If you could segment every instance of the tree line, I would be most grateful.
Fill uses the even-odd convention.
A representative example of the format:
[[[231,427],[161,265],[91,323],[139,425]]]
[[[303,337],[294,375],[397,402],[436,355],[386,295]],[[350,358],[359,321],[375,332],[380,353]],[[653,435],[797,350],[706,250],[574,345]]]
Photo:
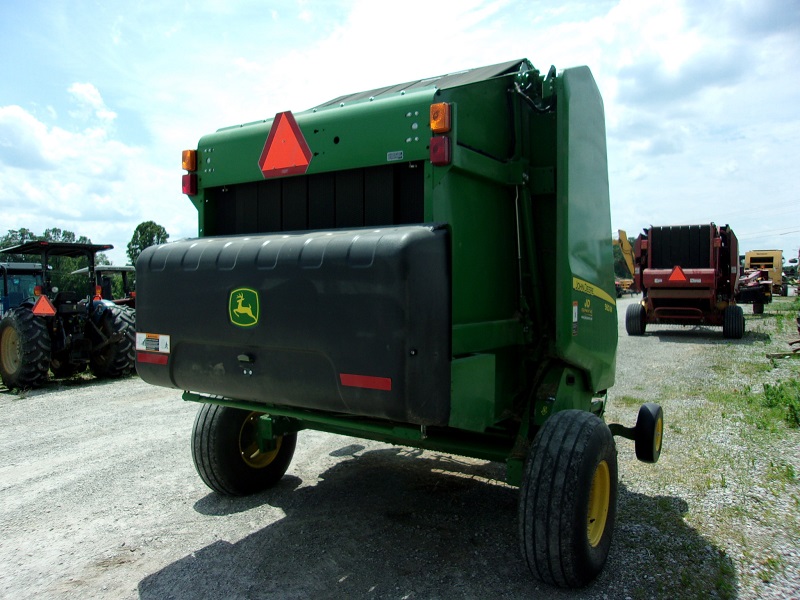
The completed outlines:
[[[42,234],[37,234],[27,227],[9,231],[0,237],[0,249],[8,249],[29,242],[43,240],[41,241],[92,244],[92,239],[82,235],[78,237],[74,232],[57,228],[46,228]],[[76,257],[54,256],[48,259],[52,284],[62,290],[80,290],[85,281],[85,277],[80,275],[72,275],[73,272],[87,266],[88,260],[84,257]],[[152,221],[146,221],[139,224],[135,229],[126,250],[130,265],[134,265],[139,256],[147,247],[167,242],[169,237],[164,227]],[[40,259],[34,255],[3,253],[0,257],[0,262],[38,263]],[[112,286],[115,296],[121,295],[122,284],[120,276],[112,277]],[[95,255],[95,265],[112,265],[105,253],[100,252]]]

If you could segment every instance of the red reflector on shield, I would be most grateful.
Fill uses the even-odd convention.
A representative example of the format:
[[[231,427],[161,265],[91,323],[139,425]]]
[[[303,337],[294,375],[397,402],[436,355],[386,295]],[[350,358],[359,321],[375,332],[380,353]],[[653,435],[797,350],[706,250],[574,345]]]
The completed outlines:
[[[340,373],[340,381],[343,386],[363,388],[384,391],[391,391],[392,387],[392,378]]]
[[[136,355],[136,360],[141,363],[148,364],[164,365],[168,364],[169,354],[164,353],[144,352],[139,351]]]

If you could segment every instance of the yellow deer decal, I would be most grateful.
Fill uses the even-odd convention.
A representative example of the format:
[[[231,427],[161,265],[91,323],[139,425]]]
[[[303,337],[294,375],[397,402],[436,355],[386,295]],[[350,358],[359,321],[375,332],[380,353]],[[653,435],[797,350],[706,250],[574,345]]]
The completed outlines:
[[[244,293],[239,293],[236,295],[237,307],[233,309],[233,313],[239,317],[243,315],[247,315],[255,322],[257,319],[255,315],[253,314],[251,305],[244,305]]]

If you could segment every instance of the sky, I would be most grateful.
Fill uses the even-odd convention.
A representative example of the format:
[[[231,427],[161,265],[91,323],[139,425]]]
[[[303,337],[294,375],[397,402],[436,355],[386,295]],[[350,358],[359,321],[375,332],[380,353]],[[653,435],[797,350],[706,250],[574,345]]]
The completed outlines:
[[[126,247],[139,223],[151,220],[166,228],[171,240],[197,236],[197,212],[181,190],[181,150],[195,148],[200,137],[219,128],[271,117],[283,110],[301,111],[344,94],[526,57],[540,70],[589,65],[604,99],[609,165],[612,227],[634,236],[650,225],[729,224],[740,239],[740,251],[781,248],[786,259],[798,256],[800,231],[800,0],[563,0],[458,0],[383,2],[373,0],[285,1],[221,0],[108,2],[81,0],[0,0],[0,233],[25,227],[37,233],[55,226],[116,247],[106,255],[116,264],[127,264]]]

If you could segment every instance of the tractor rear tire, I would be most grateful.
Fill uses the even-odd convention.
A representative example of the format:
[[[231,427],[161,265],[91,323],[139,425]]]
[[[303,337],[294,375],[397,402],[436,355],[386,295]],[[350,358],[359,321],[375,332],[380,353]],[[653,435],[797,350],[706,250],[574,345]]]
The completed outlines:
[[[723,315],[723,337],[729,339],[740,339],[744,336],[745,325],[743,311],[741,307],[737,305],[730,305],[725,308]]]
[[[10,389],[17,388],[26,389],[40,386],[47,380],[51,355],[51,343],[45,319],[34,315],[29,307],[17,307],[9,311],[0,323],[0,375],[4,384]]]
[[[197,414],[192,433],[192,456],[197,471],[204,483],[214,491],[227,496],[243,496],[263,491],[275,485],[283,477],[295,452],[297,433],[287,434],[277,438],[275,450],[260,452],[258,442],[258,419],[262,413],[205,403]]]
[[[565,410],[556,413],[547,420],[534,439],[524,471],[519,500],[519,529],[522,554],[533,575],[547,584],[573,588],[586,586],[601,572],[609,553],[616,516],[618,484],[617,452],[611,432],[602,420],[590,412],[578,410]]]
[[[103,336],[93,336],[94,343],[99,344],[112,337],[112,342],[91,353],[90,368],[94,375],[99,378],[119,378],[132,373],[135,367],[135,313],[125,308],[115,307],[107,308],[102,316],[98,327]]]
[[[646,325],[646,311],[642,304],[637,302],[637,303],[629,305],[626,311],[626,315],[625,324],[628,335],[642,335],[645,333]]]

